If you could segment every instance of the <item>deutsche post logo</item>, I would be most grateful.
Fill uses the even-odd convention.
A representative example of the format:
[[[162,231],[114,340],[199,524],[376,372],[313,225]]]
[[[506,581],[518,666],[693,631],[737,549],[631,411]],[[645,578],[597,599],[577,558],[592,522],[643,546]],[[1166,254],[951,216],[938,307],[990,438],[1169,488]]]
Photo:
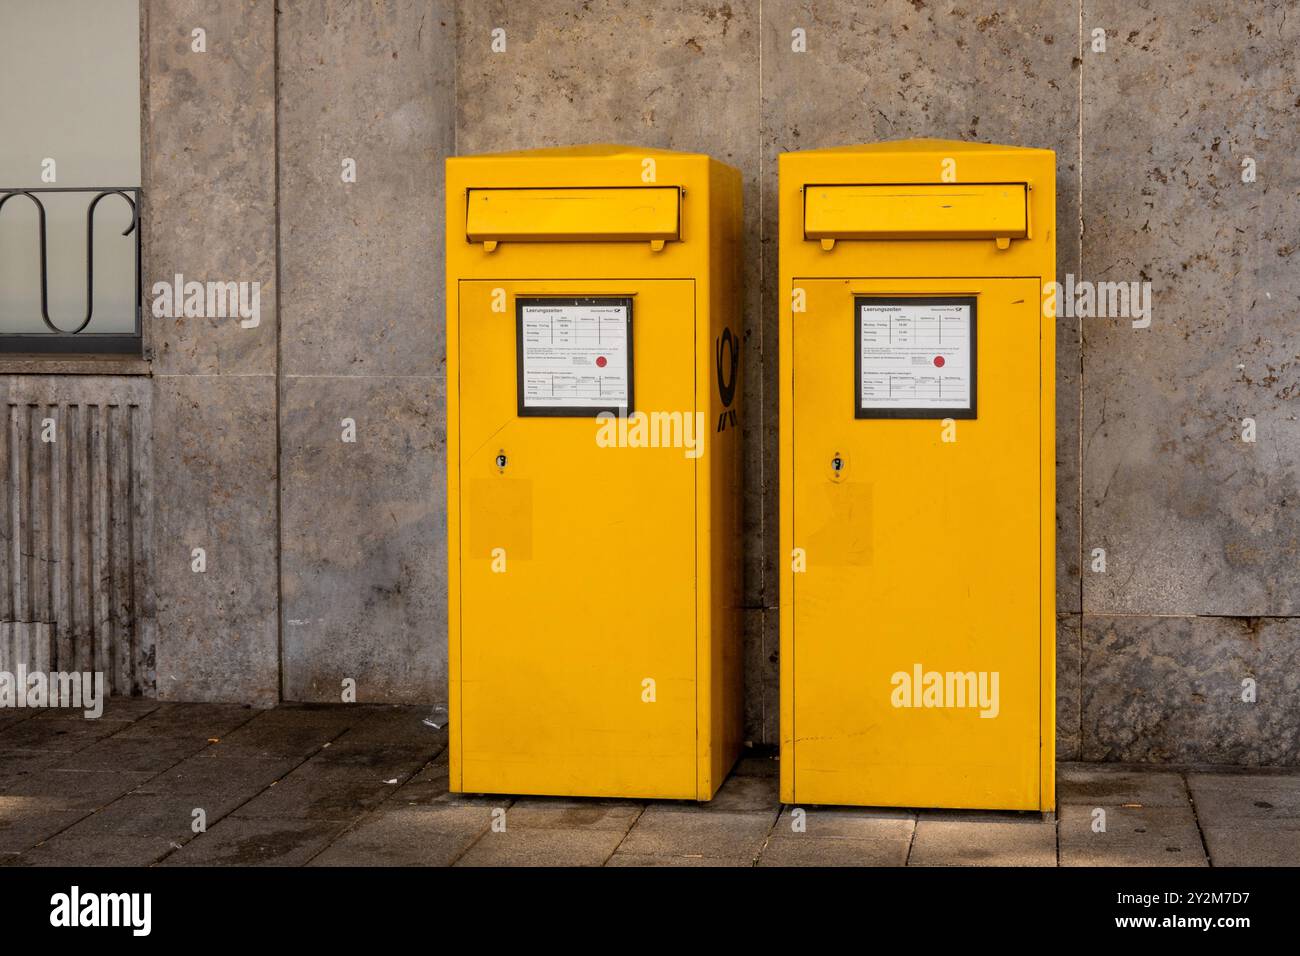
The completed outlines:
[[[734,399],[738,380],[739,352],[738,341],[729,328],[725,328],[715,343],[715,361],[719,396],[723,409],[719,417],[716,432],[723,432],[728,426],[737,427],[737,417],[735,409],[731,407]]]

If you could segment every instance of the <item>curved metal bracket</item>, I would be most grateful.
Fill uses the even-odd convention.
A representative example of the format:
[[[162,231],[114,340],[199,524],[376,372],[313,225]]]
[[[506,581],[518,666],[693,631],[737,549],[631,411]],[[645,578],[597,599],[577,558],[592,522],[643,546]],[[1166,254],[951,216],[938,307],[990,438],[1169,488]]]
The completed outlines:
[[[49,315],[48,294],[48,273],[46,219],[45,208],[39,199],[30,190],[13,190],[0,194],[0,211],[12,197],[19,195],[25,196],[35,204],[38,214],[38,235],[40,270],[41,311],[44,323],[52,332],[64,335],[78,334],[88,326],[93,316],[94,298],[94,222],[96,208],[103,198],[114,195],[121,196],[131,208],[131,222],[121,235],[127,236],[137,229],[139,222],[137,203],[124,190],[109,189],[98,192],[89,204],[87,212],[87,308],[85,317],[76,329],[66,330],[56,326]]]

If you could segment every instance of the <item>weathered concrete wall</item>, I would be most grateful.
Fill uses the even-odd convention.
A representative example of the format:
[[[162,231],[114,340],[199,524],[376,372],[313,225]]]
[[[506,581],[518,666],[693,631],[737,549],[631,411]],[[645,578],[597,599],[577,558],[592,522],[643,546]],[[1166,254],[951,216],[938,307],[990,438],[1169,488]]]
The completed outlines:
[[[1300,160],[1296,153],[1297,56],[1300,22],[1295,4],[1133,3],[1086,1],[1083,23],[1107,28],[1107,52],[1084,54],[1083,271],[1088,278],[1150,279],[1155,301],[1152,328],[1135,331],[1127,321],[1083,320],[1083,553],[1104,547],[1108,570],[1084,577],[1082,648],[1082,755],[1088,759],[1219,759],[1229,762],[1300,762],[1300,713],[1296,659],[1300,656],[1300,398],[1297,302],[1300,297]],[[1243,679],[1258,681],[1258,703],[1241,701]],[[1257,181],[1241,181],[1246,158],[1256,161]],[[1256,441],[1242,441],[1246,418],[1256,421]]]
[[[154,410],[155,565],[159,633],[156,677],[159,696],[173,699],[275,702],[279,697],[276,405],[277,370],[275,155],[275,17],[272,3],[245,2],[216,5],[195,0],[152,0],[148,7],[144,185],[147,199],[144,272],[147,300],[152,284],[182,274],[187,280],[260,282],[260,324],[245,329],[237,318],[147,318],[146,324],[153,356]],[[206,32],[206,53],[191,49],[194,29]],[[194,548],[205,550],[206,571],[192,571]]]
[[[438,0],[360,4],[336,0],[283,4],[278,14],[270,0],[225,4],[155,0],[148,9],[146,191],[150,203],[145,285],[181,272],[187,279],[260,282],[262,319],[252,328],[233,318],[154,318],[150,330],[154,364],[160,696],[208,700],[340,700],[342,680],[353,679],[359,701],[429,701],[445,695],[445,530],[440,166],[452,143],[454,11]],[[192,549],[206,551],[206,571],[193,571]],[[206,33],[206,52],[192,49],[195,28]],[[343,160],[356,162],[355,182],[343,180]],[[343,441],[345,418],[354,421],[356,441]]]
[[[354,679],[359,700],[427,701],[443,697],[446,675],[445,430],[442,240],[442,165],[454,138],[454,10],[443,0],[406,0],[381,4],[322,0],[284,5],[279,24],[279,140],[282,301],[281,362],[282,623],[286,699],[338,701],[342,679]],[[355,422],[355,441],[344,442],[344,419]],[[343,162],[355,161],[355,181],[344,181]]]

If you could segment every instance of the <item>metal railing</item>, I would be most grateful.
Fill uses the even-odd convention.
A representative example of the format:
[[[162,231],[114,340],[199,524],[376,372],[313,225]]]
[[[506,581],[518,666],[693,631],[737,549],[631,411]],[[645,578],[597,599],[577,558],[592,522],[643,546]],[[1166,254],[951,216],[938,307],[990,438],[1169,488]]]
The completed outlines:
[[[142,297],[141,254],[139,211],[141,191],[140,187],[52,187],[44,188],[0,187],[0,214],[11,199],[23,195],[37,208],[41,318],[49,331],[44,333],[7,332],[0,330],[0,353],[69,354],[81,353],[131,355],[141,355]],[[111,196],[120,196],[130,207],[132,220],[121,236],[134,235],[134,319],[132,332],[96,332],[88,329],[94,316],[94,222],[96,210],[102,200]],[[66,328],[50,315],[46,209],[38,195],[49,193],[92,193],[86,212],[86,309],[75,328]]]

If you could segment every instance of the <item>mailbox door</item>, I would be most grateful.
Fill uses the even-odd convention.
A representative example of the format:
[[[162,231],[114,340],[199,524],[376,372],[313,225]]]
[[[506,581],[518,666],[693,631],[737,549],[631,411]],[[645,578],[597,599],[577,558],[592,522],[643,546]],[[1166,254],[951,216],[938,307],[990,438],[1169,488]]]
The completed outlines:
[[[462,787],[464,791],[694,798],[696,794],[695,462],[682,448],[601,447],[595,412],[552,416],[519,407],[518,301],[631,301],[633,411],[694,412],[694,283],[688,280],[628,281],[461,281],[460,288],[459,362],[461,629],[450,638],[459,642],[461,669],[460,703]]]
[[[795,279],[795,290],[803,289],[805,311],[793,313],[794,544],[806,555],[806,569],[794,574],[794,794],[805,803],[1037,809],[1039,802],[1039,680],[1040,578],[1046,558],[1040,554],[1040,331],[1038,282],[1031,279],[897,280]],[[969,303],[974,342],[949,338],[951,364],[973,346],[974,387],[968,397],[947,378],[952,404],[973,406],[945,427],[946,412],[889,408],[862,409],[863,374],[878,374],[881,350],[864,352],[859,307],[863,303],[907,303]],[[893,335],[887,323],[872,333],[877,346]],[[902,389],[907,372],[882,386]],[[902,352],[905,361],[920,365],[922,357]]]

